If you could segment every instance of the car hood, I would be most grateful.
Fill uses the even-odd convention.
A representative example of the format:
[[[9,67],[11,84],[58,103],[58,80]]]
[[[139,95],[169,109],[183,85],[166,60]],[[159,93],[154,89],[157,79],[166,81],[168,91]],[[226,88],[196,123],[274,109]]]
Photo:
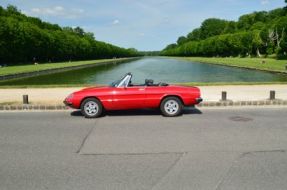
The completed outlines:
[[[108,86],[99,86],[95,87],[91,87],[85,88],[77,92],[81,92],[94,91],[102,91],[109,90],[112,88]]]
[[[110,87],[106,86],[100,86],[94,87],[96,86],[92,87],[88,87],[81,90],[80,91],[92,90],[101,89],[106,89]]]

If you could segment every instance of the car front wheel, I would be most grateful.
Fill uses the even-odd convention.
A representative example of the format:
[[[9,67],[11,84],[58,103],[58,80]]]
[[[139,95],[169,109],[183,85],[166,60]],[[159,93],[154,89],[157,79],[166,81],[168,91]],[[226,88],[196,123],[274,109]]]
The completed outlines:
[[[182,103],[180,99],[176,97],[166,97],[161,103],[160,108],[163,115],[169,117],[174,117],[180,115],[182,112],[183,107]]]
[[[81,111],[83,115],[87,118],[95,118],[99,117],[102,113],[103,108],[101,103],[98,99],[92,98],[88,98],[84,100],[81,105]]]

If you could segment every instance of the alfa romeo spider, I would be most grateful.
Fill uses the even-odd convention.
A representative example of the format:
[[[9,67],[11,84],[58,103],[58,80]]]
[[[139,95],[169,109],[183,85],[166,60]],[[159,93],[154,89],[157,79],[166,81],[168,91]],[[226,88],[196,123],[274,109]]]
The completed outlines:
[[[95,118],[101,116],[104,110],[123,110],[134,109],[155,108],[159,108],[164,116],[171,117],[177,116],[181,114],[184,106],[192,106],[198,104],[202,101],[200,89],[196,87],[174,85],[170,85],[166,83],[154,83],[154,81],[150,79],[145,80],[144,84],[132,84],[132,74],[128,73],[119,80],[112,83],[108,86],[98,87],[89,87],[73,93],[68,96],[64,101],[65,105],[75,109],[80,109],[83,115],[87,118]]]

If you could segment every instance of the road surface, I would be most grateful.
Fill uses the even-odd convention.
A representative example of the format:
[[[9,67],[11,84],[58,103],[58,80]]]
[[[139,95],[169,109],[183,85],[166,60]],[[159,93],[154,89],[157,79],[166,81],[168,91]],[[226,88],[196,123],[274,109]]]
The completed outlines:
[[[183,116],[175,118],[164,118],[156,111],[140,111],[110,112],[104,117],[97,119],[84,119],[79,112],[64,111],[60,112],[0,112],[0,190],[7,190],[13,189],[22,190],[40,190],[44,189],[61,190],[106,190],[188,190],[192,189],[203,190],[235,190],[240,189],[255,190],[286,189],[287,183],[287,108],[233,108],[229,109],[218,109],[186,110]]]

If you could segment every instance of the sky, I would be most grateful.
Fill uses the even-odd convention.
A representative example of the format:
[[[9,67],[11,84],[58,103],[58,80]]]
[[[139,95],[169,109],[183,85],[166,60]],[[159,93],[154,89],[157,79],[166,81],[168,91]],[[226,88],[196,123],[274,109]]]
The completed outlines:
[[[179,36],[184,36],[201,25],[202,21],[208,18],[219,18],[229,20],[238,20],[239,16],[256,11],[269,10],[285,6],[284,0],[0,0],[0,5],[5,8],[8,4],[15,5],[23,13],[30,16],[34,16],[46,21],[57,24],[61,26],[82,27],[85,31],[94,33],[97,40],[108,42],[121,47],[130,48],[135,48],[142,51],[153,50],[161,50],[169,44],[175,42]]]

